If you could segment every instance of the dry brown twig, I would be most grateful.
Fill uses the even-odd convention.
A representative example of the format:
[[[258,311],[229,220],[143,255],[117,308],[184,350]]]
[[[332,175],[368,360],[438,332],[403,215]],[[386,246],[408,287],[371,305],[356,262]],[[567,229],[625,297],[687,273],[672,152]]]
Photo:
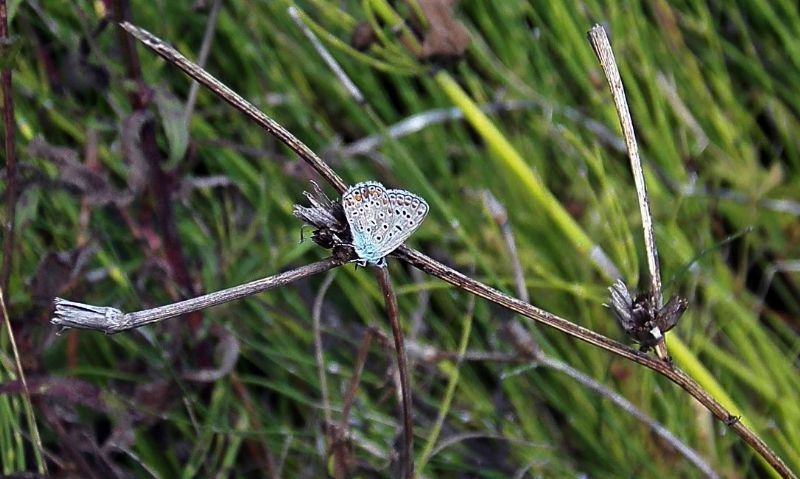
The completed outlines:
[[[0,73],[0,89],[2,90],[5,163],[5,222],[0,228],[3,234],[2,259],[0,266],[0,309],[2,313],[0,320],[4,322],[13,353],[16,371],[23,386],[23,406],[33,445],[33,450],[39,474],[47,474],[47,464],[44,459],[44,450],[32,406],[31,397],[12,326],[5,303],[4,296],[9,294],[10,280],[14,257],[16,214],[18,182],[17,165],[15,151],[15,130],[14,107],[12,84],[12,63],[6,59],[7,63]],[[10,54],[9,46],[17,40],[10,38],[8,8],[5,0],[0,0],[0,51],[4,56]]]
[[[679,297],[673,298],[664,306],[659,261],[648,194],[634,129],[623,85],[613,52],[604,28],[598,24],[588,32],[588,38],[606,76],[618,115],[633,174],[639,204],[651,285],[649,291],[635,298],[630,293],[622,280],[618,279],[610,288],[612,311],[628,335],[641,344],[643,352],[653,346],[659,358],[665,361],[670,361],[664,334],[674,328],[687,306],[686,300]]]
[[[14,258],[15,220],[18,182],[17,167],[15,152],[14,104],[12,90],[12,68],[6,67],[0,73],[0,88],[2,89],[3,107],[4,140],[6,185],[5,190],[5,222],[3,226],[3,257],[0,269],[0,288],[8,294],[12,263]],[[10,37],[8,27],[7,8],[5,0],[0,0],[0,41],[8,45],[13,41]]]
[[[752,431],[706,392],[690,377],[667,361],[657,359],[518,299],[510,296],[465,275],[411,248],[402,246],[394,252],[393,256],[427,273],[473,294],[616,355],[653,370],[684,389],[718,419],[728,426],[760,455],[783,477],[792,478],[796,477],[780,458]],[[124,21],[121,26],[145,45],[215,93],[283,142],[312,167],[341,194],[346,188],[346,184],[337,174],[304,144],[269,117],[168,45],[148,32]],[[334,249],[334,257],[314,264],[318,269],[317,273],[345,263],[348,259],[352,259],[352,250]],[[75,327],[80,323],[67,324],[64,322],[77,317],[62,317],[55,323]],[[99,323],[86,328],[105,330]],[[325,240],[324,234],[314,240]]]
[[[572,367],[565,362],[549,356],[541,349],[533,336],[515,319],[511,319],[508,328],[512,338],[512,343],[518,354],[517,359],[531,358],[527,367],[544,367],[560,372],[571,378],[589,390],[605,398],[636,419],[646,425],[670,447],[682,455],[710,479],[720,478],[697,452],[683,442],[663,426],[640,410],[621,395],[612,391],[596,380]],[[525,284],[524,274],[505,207],[487,191],[484,195],[484,203],[501,231],[514,273],[514,280],[518,297],[527,301],[528,295]]]

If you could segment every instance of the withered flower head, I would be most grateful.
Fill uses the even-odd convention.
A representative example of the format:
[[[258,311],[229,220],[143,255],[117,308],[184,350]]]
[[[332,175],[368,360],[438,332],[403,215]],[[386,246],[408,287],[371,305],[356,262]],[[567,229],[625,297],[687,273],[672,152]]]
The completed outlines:
[[[313,192],[303,192],[312,206],[308,207],[295,204],[292,213],[306,224],[315,228],[311,239],[320,246],[327,249],[334,249],[334,255],[341,255],[343,260],[355,254],[349,245],[352,241],[348,223],[341,202],[337,200],[331,200],[322,190],[316,182],[311,181]]]
[[[660,342],[666,332],[674,328],[688,306],[686,299],[676,296],[660,309],[656,309],[656,304],[650,293],[643,293],[633,297],[622,280],[618,279],[609,289],[611,301],[609,307],[620,325],[628,336],[641,345],[641,350],[646,351]]]

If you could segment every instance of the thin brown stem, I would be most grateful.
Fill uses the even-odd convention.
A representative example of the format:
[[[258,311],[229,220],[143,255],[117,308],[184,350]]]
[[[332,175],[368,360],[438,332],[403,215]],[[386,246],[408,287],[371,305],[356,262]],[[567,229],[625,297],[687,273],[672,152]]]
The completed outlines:
[[[263,439],[259,442],[254,438],[245,440],[245,444],[254,460],[261,465],[261,469],[265,471],[266,476],[273,479],[278,479],[280,476],[272,453],[267,442]],[[257,407],[254,403],[247,389],[236,372],[233,372],[230,377],[231,385],[241,400],[251,425],[254,430],[265,430],[261,422]]]
[[[206,63],[214,37],[214,34],[221,8],[222,0],[214,0],[207,21],[206,28],[204,32],[197,63],[202,68]],[[199,83],[193,82],[188,95],[184,112],[184,116],[187,129],[194,109],[200,85]]]
[[[312,312],[315,353],[320,384],[325,425],[332,424],[332,418],[327,383],[327,378],[324,359],[324,353],[322,341],[321,326],[321,319],[323,300],[335,277],[335,271],[331,271],[326,276],[319,288],[317,295],[314,302]]]
[[[175,220],[173,204],[171,197],[176,186],[173,177],[164,168],[164,158],[157,142],[156,125],[154,121],[145,121],[138,133],[141,151],[148,164],[148,185],[151,192],[156,223],[163,241],[163,250],[172,276],[181,289],[182,298],[196,294],[195,284],[192,280]],[[137,50],[131,37],[125,34],[122,30],[118,31],[127,77],[137,84],[137,89],[130,94],[129,101],[133,110],[142,111],[147,109],[152,98],[151,90],[144,82]],[[130,18],[130,5],[128,0],[115,0],[114,5],[114,20],[121,22]],[[202,315],[198,312],[189,317],[191,329],[196,330],[202,322]]]
[[[387,267],[376,268],[376,273],[384,298],[393,334],[397,358],[397,363],[401,386],[402,412],[404,427],[404,444],[400,454],[401,477],[412,478],[414,469],[412,460],[413,442],[413,423],[411,413],[412,402],[405,347],[399,320],[399,312],[395,294],[392,287]]]
[[[333,451],[334,459],[334,474],[336,479],[347,478],[348,466],[345,454],[346,451],[344,445],[347,435],[347,427],[350,411],[354,402],[356,394],[371,343],[374,337],[380,337],[381,333],[376,329],[371,328],[367,329],[359,347],[353,374],[348,384],[344,398],[342,411],[338,427],[335,431]]]
[[[18,183],[15,146],[14,108],[12,89],[12,72],[10,66],[0,72],[0,80],[2,84],[4,137],[6,164],[5,218],[6,222],[3,226],[4,233],[2,269],[0,271],[0,289],[8,295],[11,270],[14,254],[16,200]],[[0,0],[0,40],[4,45],[10,41],[9,35],[6,0]]]
[[[564,333],[653,370],[679,386],[700,402],[718,419],[727,425],[771,465],[784,478],[797,478],[794,474],[778,456],[753,431],[748,428],[690,377],[669,363],[649,356],[595,332],[582,327],[546,311],[505,294],[444,265],[421,253],[402,245],[395,253],[398,258],[429,274],[526,317],[556,329]]]
[[[4,299],[4,291],[0,288],[0,313],[2,317],[1,321],[4,323],[12,350],[19,379],[23,387],[23,404],[33,446],[34,452],[39,473],[46,475],[47,471],[47,464],[43,458],[43,447],[32,405],[31,396],[21,358]]]
[[[348,417],[354,401],[356,391],[362,374],[366,359],[373,337],[379,337],[383,334],[376,329],[369,327],[366,331],[363,339],[357,353],[356,362],[356,366],[354,370],[353,375],[349,383],[345,394],[341,417],[340,416],[339,427],[340,434],[344,435],[347,425]]]
[[[339,64],[309,27],[304,23],[303,18],[304,14],[295,6],[288,7],[288,12],[297,26],[298,26],[331,71],[350,96],[356,103],[361,104],[365,102],[364,96],[356,85],[347,75]]]
[[[495,222],[500,228],[514,273],[514,282],[517,294],[520,299],[525,302],[529,302],[529,296],[525,282],[524,272],[521,263],[511,227],[509,223],[507,211],[504,205],[498,201],[488,190],[483,193],[484,204]]]
[[[534,363],[560,372],[572,378],[588,389],[609,400],[630,415],[647,426],[669,446],[693,464],[707,477],[711,479],[718,479],[719,475],[707,464],[697,452],[684,443],[661,424],[652,419],[636,407],[621,395],[609,390],[605,386],[589,376],[573,368],[562,361],[541,355]]]
[[[137,90],[131,90],[129,94],[129,101],[133,108],[138,110],[146,106],[144,91],[145,90],[142,79],[139,59],[136,53],[135,46],[121,30],[118,30],[118,40],[122,55],[126,71],[126,77],[134,81],[137,85]],[[130,18],[129,3],[124,0],[117,0],[114,5],[113,15],[115,20],[119,22]]]
[[[347,186],[343,180],[306,145],[272,119],[210,74],[189,60],[169,45],[145,30],[135,26],[126,21],[120,24],[123,28],[149,48],[179,68],[192,78],[205,86],[235,108],[241,111],[263,128],[281,141],[307,162],[340,193],[344,192]]]
[[[96,306],[70,301],[60,298],[55,298],[56,310],[50,323],[68,328],[97,330],[112,334],[136,328],[238,299],[288,284],[293,282],[328,270],[342,264],[338,259],[329,258],[305,266],[223,290],[155,308],[129,313],[125,313],[116,308]]]
[[[596,25],[590,30],[588,35],[590,43],[605,73],[615,104],[628,153],[638,197],[648,263],[651,280],[651,293],[657,309],[663,307],[663,298],[658,254],[655,242],[653,224],[645,181],[632,121],[621,77],[605,30],[601,25]]]
[[[678,439],[663,426],[649,417],[620,395],[610,390],[604,385],[560,360],[550,357],[538,347],[532,335],[527,332],[517,320],[513,319],[509,330],[514,337],[512,342],[518,350],[517,360],[522,359],[526,356],[532,356],[534,365],[545,366],[565,374],[597,394],[606,398],[615,404],[627,413],[646,425],[666,443],[701,470],[708,478],[715,479],[719,477],[707,463],[702,459],[698,453]],[[516,245],[505,207],[488,192],[484,192],[484,202],[493,218],[500,228],[504,239],[515,274],[515,284],[518,297],[528,303],[528,297],[524,275],[517,251]]]

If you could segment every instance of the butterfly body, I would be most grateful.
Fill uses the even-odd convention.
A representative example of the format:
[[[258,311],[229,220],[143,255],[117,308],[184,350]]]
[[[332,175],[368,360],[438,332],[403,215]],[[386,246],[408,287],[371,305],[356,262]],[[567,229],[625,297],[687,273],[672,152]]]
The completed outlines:
[[[385,265],[385,257],[403,243],[413,232],[417,230],[426,216],[429,209],[428,204],[419,196],[404,190],[388,189],[378,182],[368,181],[351,186],[342,196],[342,203],[352,236],[352,245],[362,265],[371,264],[381,266]]]

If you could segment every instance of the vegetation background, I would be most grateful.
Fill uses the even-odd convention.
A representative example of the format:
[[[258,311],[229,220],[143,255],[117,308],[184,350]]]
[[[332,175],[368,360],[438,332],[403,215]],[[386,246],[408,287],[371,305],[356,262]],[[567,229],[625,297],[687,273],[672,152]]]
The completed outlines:
[[[286,11],[295,1],[223,2],[214,22],[214,2],[8,1],[13,44],[4,50],[3,65],[13,68],[18,194],[10,286],[3,294],[27,378],[48,471],[61,477],[320,477],[332,469],[325,453],[324,409],[313,338],[313,304],[318,297],[332,419],[338,422],[346,387],[357,362],[357,349],[369,327],[390,336],[379,288],[368,270],[338,267],[324,297],[322,276],[197,314],[114,336],[74,331],[58,335],[49,322],[54,296],[134,311],[235,285],[320,259],[327,253],[310,241],[299,242],[300,224],[291,213],[317,176],[278,142],[208,91],[199,90],[187,128],[184,120],[192,83],[179,71],[133,41],[138,61],[126,47],[129,38],[107,19],[116,10],[197,60],[209,22],[214,28],[205,68],[319,152],[350,183],[372,179],[422,195],[432,210],[409,244],[503,291],[515,294],[513,255],[484,194],[488,191],[505,207],[531,303],[621,341],[627,341],[603,304],[612,279],[589,260],[591,245],[603,247],[631,287],[647,286],[638,207],[611,97],[585,33],[595,22],[607,25],[620,67],[645,164],[667,294],[687,296],[690,309],[669,339],[676,362],[747,422],[796,471],[800,471],[800,297],[796,271],[800,254],[800,13],[795,2],[634,2],[460,1],[451,14],[446,1],[407,2],[307,0],[295,4],[365,99],[355,102]],[[390,260],[412,361],[417,470],[426,477],[704,477],[704,473],[628,412],[609,401],[607,391],[617,392],[692,448],[721,477],[759,477],[768,472],[745,445],[673,384],[642,368],[527,321],[522,322],[546,354],[605,385],[605,394],[520,354],[508,335],[509,313]],[[347,456],[358,477],[388,477],[401,430],[391,347],[373,342],[349,419]],[[0,446],[3,474],[39,470],[7,330],[1,329]],[[385,128],[421,114],[444,111],[450,116],[439,122],[423,115],[421,128],[390,139]],[[484,106],[495,133],[480,117],[458,118],[454,111]],[[427,12],[428,27],[410,19],[406,29],[392,28],[398,18],[416,19],[415,9]],[[566,229],[557,212],[567,211],[581,229]],[[415,51],[405,36],[411,30],[427,49]]]

